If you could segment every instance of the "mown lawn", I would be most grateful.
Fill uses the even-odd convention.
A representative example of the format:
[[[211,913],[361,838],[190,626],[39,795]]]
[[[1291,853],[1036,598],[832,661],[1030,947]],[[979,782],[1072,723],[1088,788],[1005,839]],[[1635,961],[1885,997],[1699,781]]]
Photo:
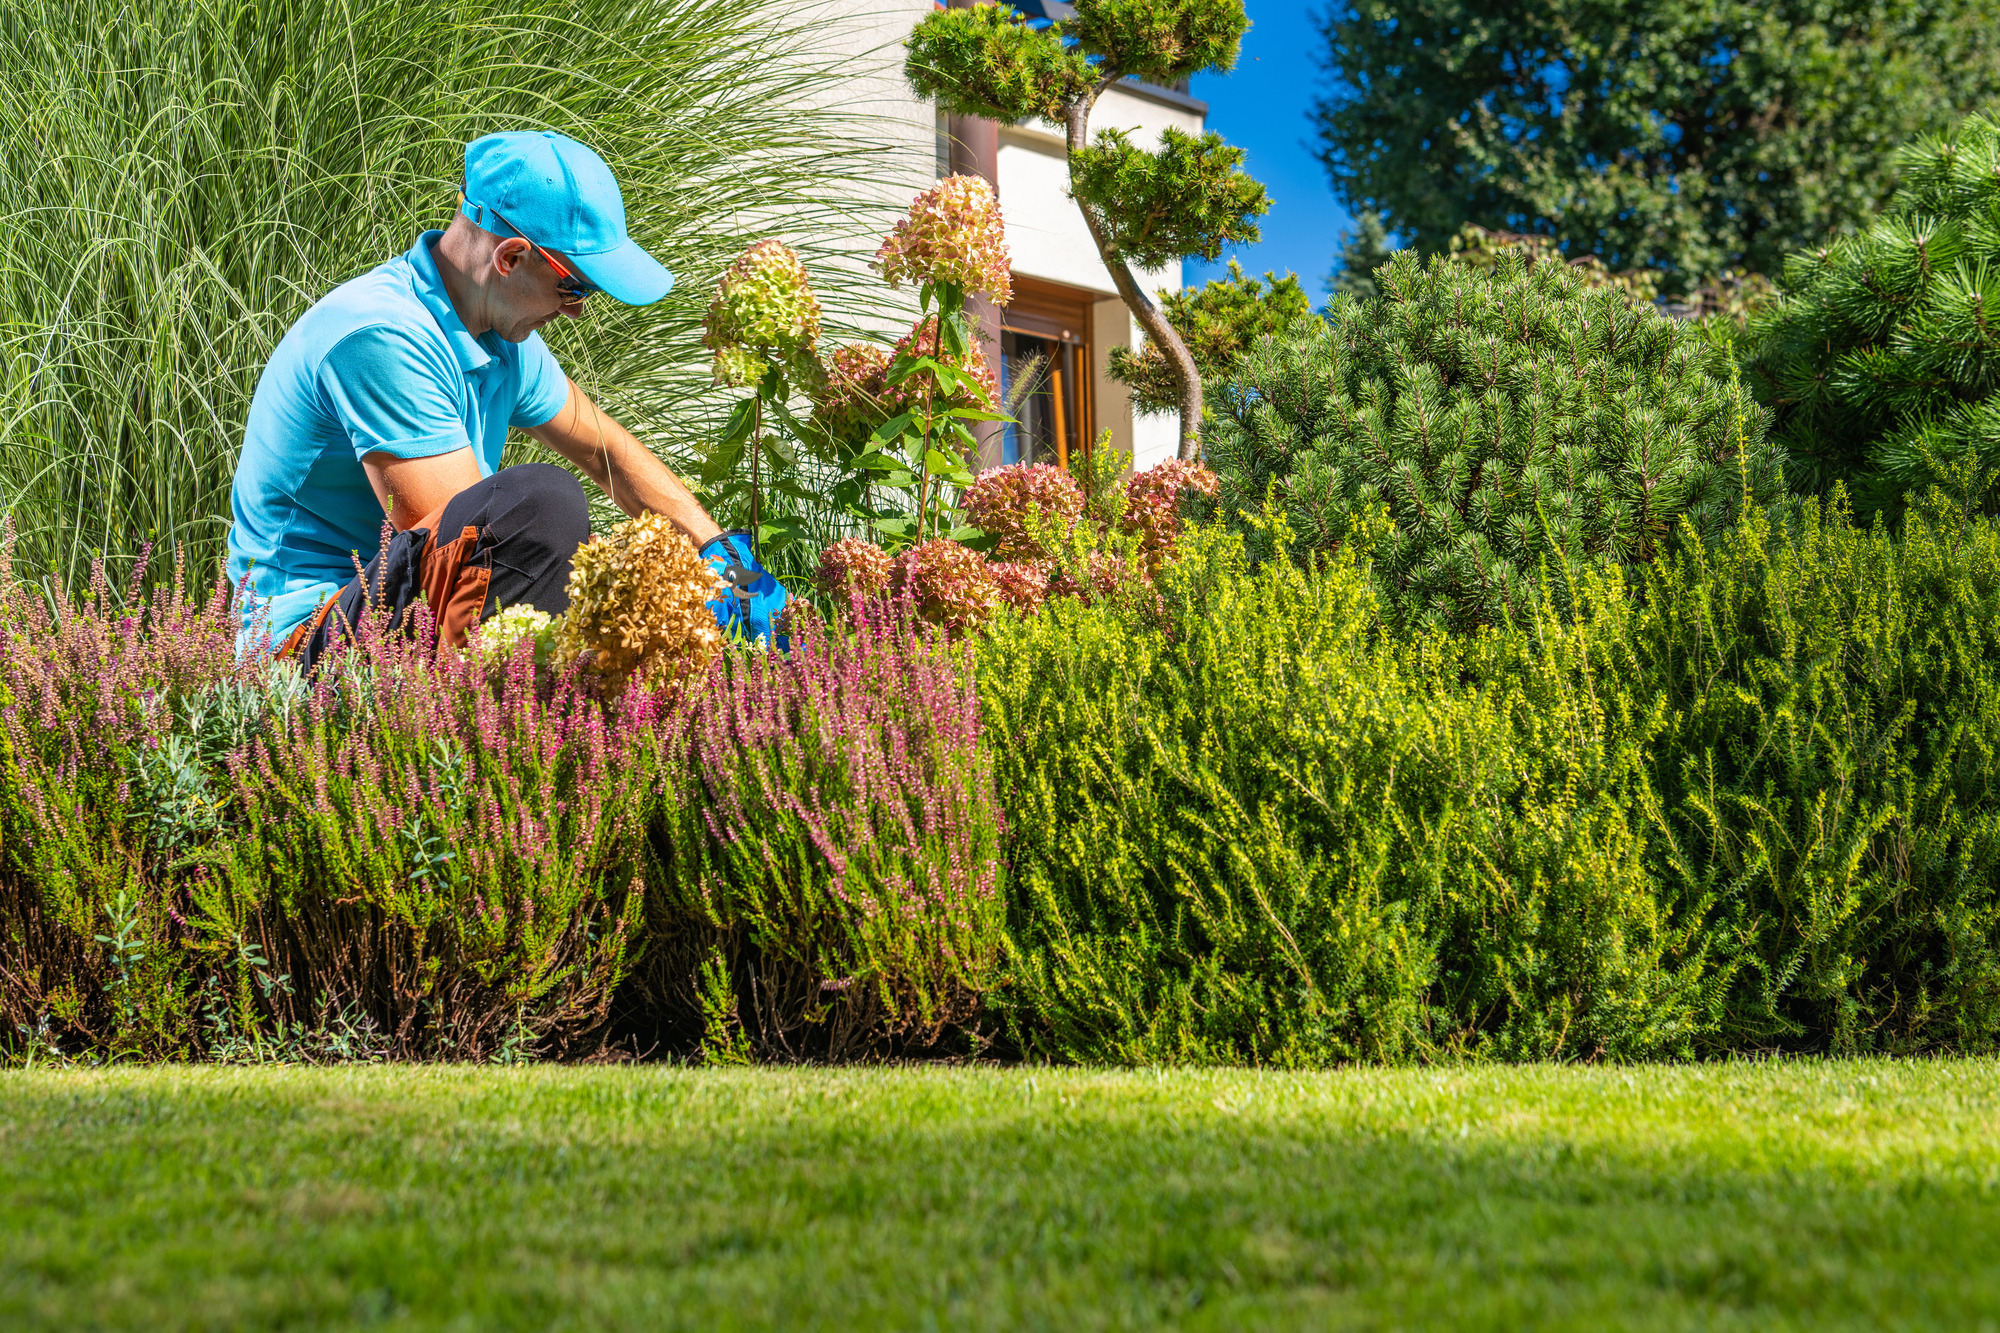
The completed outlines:
[[[904,1069],[776,1070],[385,1068],[0,1073],[0,1329],[35,1329],[1096,1329],[2000,1329],[2000,1063],[1980,1061],[1599,1069],[1517,1068],[1312,1074]]]

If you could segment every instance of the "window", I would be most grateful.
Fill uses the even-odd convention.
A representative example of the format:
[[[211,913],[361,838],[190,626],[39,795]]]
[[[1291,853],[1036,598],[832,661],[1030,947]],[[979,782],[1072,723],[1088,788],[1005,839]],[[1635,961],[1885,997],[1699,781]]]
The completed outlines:
[[[1014,301],[1001,311],[1001,385],[1003,398],[1015,402],[1014,421],[1003,426],[1002,459],[1005,463],[1046,463],[1068,470],[1073,459],[1080,460],[1092,448],[1095,434],[1094,384],[1089,336],[1093,293],[1016,276]]]

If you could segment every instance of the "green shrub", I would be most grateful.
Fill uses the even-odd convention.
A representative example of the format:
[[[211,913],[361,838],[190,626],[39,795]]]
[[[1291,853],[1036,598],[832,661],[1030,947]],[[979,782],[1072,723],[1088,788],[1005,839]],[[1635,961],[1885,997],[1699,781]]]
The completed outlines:
[[[1759,411],[1734,389],[1710,345],[1611,288],[1592,288],[1568,265],[1525,266],[1510,251],[1490,270],[1403,253],[1376,274],[1380,300],[1337,299],[1326,320],[1259,342],[1232,378],[1210,387],[1215,417],[1204,435],[1205,456],[1223,481],[1222,512],[1255,514],[1272,492],[1288,517],[1294,553],[1309,559],[1340,547],[1373,505],[1386,505],[1391,527],[1375,549],[1375,567],[1394,617],[1457,628],[1528,619],[1547,579],[1562,600],[1586,568],[1651,560],[1684,519],[1710,541],[1728,529],[1745,501],[1775,498],[1779,480]]]
[[[1050,605],[1037,620],[1003,620],[980,650],[981,686],[1008,812],[1015,970],[1002,1002],[1017,1040],[1029,1054],[1081,1061],[1314,1063],[1465,1051],[1527,1058],[1684,1052],[1714,1026],[1715,983],[1690,932],[1655,897],[1644,867],[1644,748],[1663,722],[1593,657],[1594,638],[1544,620],[1504,638],[1383,638],[1368,571],[1345,549],[1307,571],[1279,559],[1251,569],[1241,540],[1209,530],[1193,533],[1161,578],[1159,604]],[[1635,612],[1608,587],[1590,605],[1614,625]]]
[[[1212,280],[1201,287],[1161,294],[1161,306],[1173,328],[1180,335],[1204,381],[1226,379],[1234,373],[1241,358],[1259,336],[1282,332],[1314,317],[1309,300],[1295,275],[1266,272],[1263,282],[1244,273],[1237,259],[1230,259],[1228,280]],[[1159,345],[1148,340],[1136,353],[1118,346],[1109,352],[1109,376],[1130,386],[1135,409],[1144,412],[1167,412],[1179,409],[1179,386],[1170,360]]]
[[[1786,452],[1792,485],[1819,494],[1845,482],[1865,512],[1898,505],[1903,495],[1934,481],[1963,485],[1967,462],[1980,500],[1991,509],[1993,471],[2000,462],[2000,332],[1992,313],[2000,299],[2000,121],[1975,115],[1947,134],[1919,139],[1898,154],[1902,183],[1889,207],[1862,233],[1796,252],[1786,262],[1781,303],[1752,323],[1751,380],[1774,413],[1773,437]]]
[[[1807,506],[1793,531],[1756,520],[1711,550],[1690,550],[1647,571],[1646,612],[1634,621],[1632,688],[1646,690],[1668,720],[1647,759],[1658,808],[1650,858],[1664,895],[1704,905],[1717,950],[1742,948],[1722,1044],[1850,1051],[1990,1050],[2000,1038],[2000,526],[1967,518],[1934,493],[1913,506],[1900,534],[1855,528],[1843,503]]]
[[[1545,607],[1525,624],[1464,634],[1385,632],[1365,566],[1349,546],[1304,569],[1279,559],[1252,566],[1239,539],[1197,530],[1162,576],[1157,603],[1052,604],[1036,619],[1003,618],[980,651],[980,675],[1010,832],[1012,975],[997,999],[1023,1052],[1072,1060],[1304,1063],[1465,1053],[1508,1058],[1685,1055],[1726,1050],[1983,1051],[2000,1044],[2000,614],[2000,528],[1931,500],[1900,533],[1855,530],[1844,511],[1807,506],[1791,528],[1754,516],[1712,544],[1690,541],[1648,567],[1639,599],[1612,572],[1583,575],[1567,619]]]

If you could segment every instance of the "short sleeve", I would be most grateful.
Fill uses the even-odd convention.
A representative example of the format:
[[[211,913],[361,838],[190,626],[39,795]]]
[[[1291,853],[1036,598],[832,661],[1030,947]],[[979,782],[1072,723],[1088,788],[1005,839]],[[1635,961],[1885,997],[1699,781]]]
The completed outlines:
[[[372,326],[352,331],[329,349],[316,374],[318,388],[349,437],[357,458],[374,451],[400,458],[421,458],[445,454],[472,446],[461,411],[462,378],[453,367],[439,366],[434,351],[406,332],[387,326]]]
[[[531,429],[543,425],[554,419],[568,402],[569,381],[538,332],[532,334],[519,345],[519,387],[509,425],[516,428]]]

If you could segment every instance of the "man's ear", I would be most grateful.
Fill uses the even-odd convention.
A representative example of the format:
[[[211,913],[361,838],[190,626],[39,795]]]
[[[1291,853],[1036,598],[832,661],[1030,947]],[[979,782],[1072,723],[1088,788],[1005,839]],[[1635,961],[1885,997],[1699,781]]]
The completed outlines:
[[[524,259],[531,247],[525,239],[518,237],[510,237],[498,241],[493,254],[493,262],[498,273],[503,277],[510,276]]]

